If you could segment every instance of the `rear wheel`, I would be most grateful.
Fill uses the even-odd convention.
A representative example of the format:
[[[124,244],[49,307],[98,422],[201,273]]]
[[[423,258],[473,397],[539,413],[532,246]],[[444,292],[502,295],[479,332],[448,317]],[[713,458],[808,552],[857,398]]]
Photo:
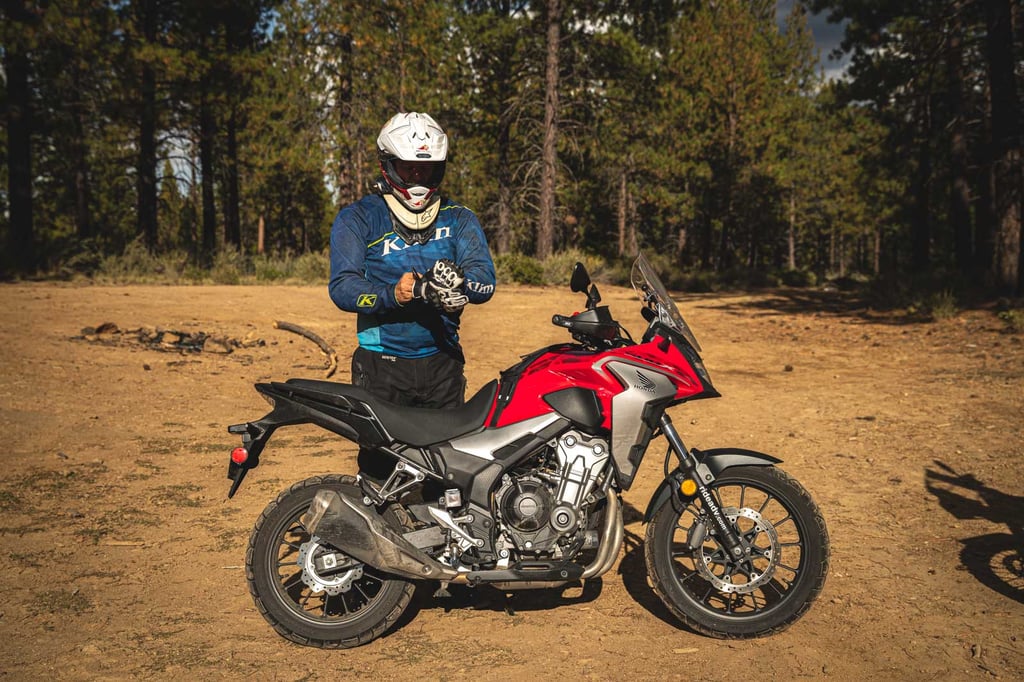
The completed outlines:
[[[250,590],[259,611],[280,635],[299,644],[324,648],[346,648],[364,644],[378,637],[396,622],[408,605],[414,591],[413,583],[358,562],[337,548],[323,542],[304,528],[300,520],[319,489],[329,488],[362,496],[352,476],[325,476],[307,479],[282,492],[261,514],[250,537],[246,558],[246,573]],[[394,510],[385,511],[397,521]]]
[[[774,467],[751,466],[726,469],[710,486],[728,520],[751,551],[740,560],[734,560],[712,533],[713,525],[699,496],[688,500],[684,506],[675,501],[663,504],[647,527],[645,553],[647,567],[656,592],[673,613],[698,632],[720,638],[753,638],[781,631],[799,619],[822,590],[828,570],[829,544],[824,518],[808,493],[798,482]]]

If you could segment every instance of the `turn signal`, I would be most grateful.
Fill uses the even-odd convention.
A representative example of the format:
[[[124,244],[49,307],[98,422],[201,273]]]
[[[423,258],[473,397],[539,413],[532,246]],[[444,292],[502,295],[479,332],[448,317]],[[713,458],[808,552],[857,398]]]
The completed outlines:
[[[697,486],[694,480],[687,478],[682,481],[680,485],[680,489],[683,494],[684,495],[689,497],[695,494],[697,489]]]
[[[239,465],[243,464],[247,461],[249,452],[245,448],[241,447],[237,447],[232,450],[230,457],[232,462]]]

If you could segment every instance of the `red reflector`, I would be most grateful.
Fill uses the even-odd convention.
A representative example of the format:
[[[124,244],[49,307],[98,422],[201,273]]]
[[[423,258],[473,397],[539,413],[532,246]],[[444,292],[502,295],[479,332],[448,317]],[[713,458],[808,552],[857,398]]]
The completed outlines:
[[[232,450],[231,455],[231,460],[235,463],[240,465],[245,463],[248,457],[248,452],[245,448],[241,447],[237,447]]]

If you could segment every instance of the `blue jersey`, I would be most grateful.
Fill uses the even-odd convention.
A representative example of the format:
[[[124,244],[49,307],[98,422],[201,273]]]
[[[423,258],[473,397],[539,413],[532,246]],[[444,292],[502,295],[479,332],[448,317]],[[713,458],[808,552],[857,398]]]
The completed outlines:
[[[465,293],[471,303],[484,303],[492,297],[496,283],[495,270],[483,232],[475,213],[443,198],[429,241],[423,244],[407,244],[393,229],[391,212],[381,195],[371,194],[342,209],[335,218],[331,232],[331,275],[328,293],[341,310],[357,313],[358,345],[371,351],[408,358],[425,357],[446,350],[460,355],[458,333],[460,313],[444,313],[423,300],[416,300],[400,306],[395,298],[394,287],[405,272],[426,273],[438,259],[448,259],[463,268],[465,275]]]

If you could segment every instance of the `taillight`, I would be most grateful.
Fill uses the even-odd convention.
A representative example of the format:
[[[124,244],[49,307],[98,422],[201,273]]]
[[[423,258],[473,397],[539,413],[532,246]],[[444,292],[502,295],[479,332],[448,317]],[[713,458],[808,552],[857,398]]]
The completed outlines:
[[[249,453],[244,447],[237,447],[232,450],[230,457],[232,462],[236,464],[241,465],[247,461]]]

